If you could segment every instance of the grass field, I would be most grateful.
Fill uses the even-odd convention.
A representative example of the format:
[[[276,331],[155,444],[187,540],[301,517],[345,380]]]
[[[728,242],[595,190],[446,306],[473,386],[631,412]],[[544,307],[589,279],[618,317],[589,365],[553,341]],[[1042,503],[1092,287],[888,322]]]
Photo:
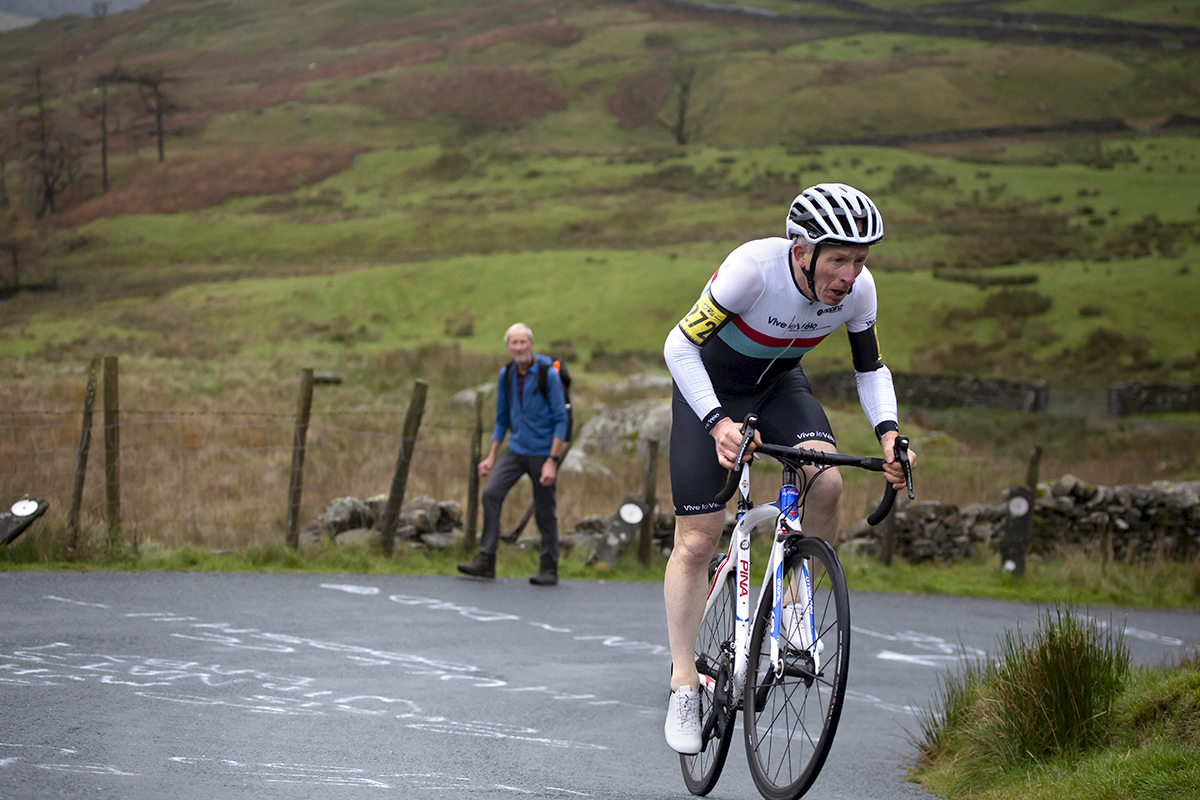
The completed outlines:
[[[885,360],[894,370],[1045,379],[1055,391],[1102,391],[1112,381],[1200,382],[1196,329],[1200,242],[1199,148],[1193,127],[1162,127],[1171,116],[1200,114],[1195,50],[1188,46],[1108,45],[867,31],[859,15],[821,3],[766,3],[757,8],[837,18],[837,24],[766,24],[624,2],[403,2],[318,0],[296,15],[280,0],[230,6],[203,1],[149,5],[105,20],[63,19],[0,33],[0,100],[5,104],[2,184],[15,209],[3,235],[23,242],[17,270],[0,269],[9,296],[0,303],[0,405],[6,412],[78,415],[85,364],[96,355],[120,355],[122,409],[289,419],[301,367],[336,370],[345,383],[316,394],[317,414],[382,409],[371,430],[331,435],[368,440],[394,426],[415,378],[431,382],[429,468],[413,491],[460,498],[465,490],[462,469],[444,467],[465,444],[464,411],[448,404],[453,392],[488,381],[504,358],[500,334],[516,318],[533,325],[541,347],[572,354],[581,422],[601,404],[630,399],[609,389],[632,371],[661,371],[661,341],[729,250],[748,238],[779,235],[785,206],[803,184],[846,181],[870,191],[887,219],[887,237],[869,261],[881,294],[879,328]],[[924,496],[956,503],[993,500],[1023,472],[1033,445],[1044,445],[1043,477],[1069,472],[1105,485],[1197,477],[1195,416],[1115,421],[904,409],[904,423],[923,452]],[[109,192],[100,192],[98,148],[89,144],[55,214],[37,219],[30,125],[38,118],[34,74],[39,69],[50,132],[96,138],[97,76],[119,64],[138,74],[162,76],[171,99],[163,164],[136,93],[129,84],[110,84]],[[1191,5],[1080,1],[1002,4],[1008,10],[1108,16],[1134,23],[1197,25]],[[324,463],[330,491],[382,492],[394,453],[341,446]],[[915,141],[904,147],[818,141],[1123,119],[1125,130]],[[640,488],[639,464],[605,486],[564,486],[565,526]],[[689,142],[681,146],[662,124],[682,73],[694,75]],[[874,447],[858,409],[836,407],[833,420],[845,449]],[[811,373],[845,367],[846,343],[836,335],[805,360]],[[197,544],[194,528],[142,531],[145,542]],[[874,488],[850,479],[844,516],[855,519]],[[203,426],[178,421],[185,442],[202,435]],[[878,2],[880,9],[912,9],[916,2]],[[194,491],[229,491],[226,477]],[[58,289],[12,292],[16,282]]]

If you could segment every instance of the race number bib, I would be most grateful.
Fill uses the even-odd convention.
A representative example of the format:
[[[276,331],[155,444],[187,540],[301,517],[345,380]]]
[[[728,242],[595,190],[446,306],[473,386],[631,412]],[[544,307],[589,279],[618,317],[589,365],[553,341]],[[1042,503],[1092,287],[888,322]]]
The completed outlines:
[[[700,298],[679,324],[680,329],[689,340],[698,347],[704,345],[706,341],[728,321],[730,315],[716,303],[708,289],[706,289]]]

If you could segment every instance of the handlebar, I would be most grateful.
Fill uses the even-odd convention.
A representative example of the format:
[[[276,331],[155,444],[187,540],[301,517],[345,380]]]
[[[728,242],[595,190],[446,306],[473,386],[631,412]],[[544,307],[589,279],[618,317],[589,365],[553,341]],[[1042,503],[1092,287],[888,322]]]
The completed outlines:
[[[788,447],[763,443],[754,449],[798,469],[806,465],[817,466],[848,466],[879,472],[884,470],[885,459],[878,457],[866,457],[824,452],[803,448]],[[744,464],[745,451],[753,440],[757,417],[749,414],[742,426],[743,437],[735,462],[735,468],[731,470],[726,484],[715,498],[715,502],[723,505],[734,495]],[[908,499],[914,499],[911,466],[908,454],[909,440],[904,436],[897,436],[894,445],[895,457],[901,464],[905,477]],[[890,482],[886,482],[883,496],[877,508],[868,516],[868,523],[874,527],[888,515],[895,501],[896,490]]]

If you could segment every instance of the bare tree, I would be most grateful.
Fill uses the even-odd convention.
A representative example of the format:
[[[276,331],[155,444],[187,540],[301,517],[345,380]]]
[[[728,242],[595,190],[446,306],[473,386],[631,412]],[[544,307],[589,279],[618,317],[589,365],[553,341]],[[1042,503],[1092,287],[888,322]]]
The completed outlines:
[[[670,86],[667,100],[657,117],[659,124],[669,131],[678,145],[685,145],[699,137],[716,112],[723,95],[711,79],[704,79],[697,64],[679,61],[669,70]]]
[[[109,10],[110,2],[107,0],[93,0],[92,7],[92,14],[98,25],[102,26]]]
[[[56,124],[55,110],[48,107],[41,67],[37,67],[34,74],[33,101],[37,109],[37,115],[30,118],[27,124],[29,131],[27,138],[30,148],[29,156],[37,182],[38,207],[35,216],[41,220],[47,213],[56,214],[56,197],[74,183],[80,174],[84,146],[81,136]]]
[[[165,85],[174,82],[175,78],[167,77],[162,69],[150,70],[134,74],[118,67],[106,75],[111,83],[128,83],[134,85],[147,112],[152,116],[158,151],[158,159],[161,164],[165,159],[165,141],[164,121],[167,114],[180,109],[165,91]]]
[[[14,113],[10,112],[0,124],[0,209],[6,209],[9,205],[8,179],[9,165],[20,158],[21,146]]]
[[[6,254],[11,278],[0,283],[0,293],[7,295],[20,289],[22,271],[32,267],[37,258],[37,234],[27,215],[21,212],[18,200],[14,198],[0,209],[0,253]]]
[[[106,74],[101,74],[97,80],[99,85],[93,91],[93,95],[98,95],[98,99],[92,103],[83,103],[78,106],[81,115],[86,119],[95,121],[98,126],[101,161],[102,188],[105,193],[109,190],[108,161],[109,119],[110,114],[109,95],[109,89],[110,77]]]

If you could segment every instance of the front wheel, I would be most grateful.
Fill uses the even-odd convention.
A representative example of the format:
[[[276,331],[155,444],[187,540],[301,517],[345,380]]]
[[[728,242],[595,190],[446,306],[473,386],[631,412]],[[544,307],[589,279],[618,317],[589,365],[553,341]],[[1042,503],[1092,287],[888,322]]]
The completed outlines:
[[[783,580],[784,623],[780,627],[780,667],[771,665],[772,605],[768,596],[762,603],[753,628],[744,698],[745,741],[751,774],[759,791],[768,800],[796,800],[813,784],[828,755],[839,721],[848,669],[850,638],[849,598],[841,566],[833,549],[821,539],[798,538],[784,545]],[[806,569],[811,577],[811,594],[804,576]]]
[[[717,595],[703,617],[695,651],[696,666],[700,676],[700,716],[702,724],[702,750],[696,755],[679,755],[685,785],[692,794],[700,796],[708,794],[716,784],[724,765],[733,734],[736,705],[731,695],[732,674],[734,658],[735,580],[733,572],[729,572],[719,586],[715,585],[709,590]],[[710,566],[710,581],[721,559],[718,555]]]

